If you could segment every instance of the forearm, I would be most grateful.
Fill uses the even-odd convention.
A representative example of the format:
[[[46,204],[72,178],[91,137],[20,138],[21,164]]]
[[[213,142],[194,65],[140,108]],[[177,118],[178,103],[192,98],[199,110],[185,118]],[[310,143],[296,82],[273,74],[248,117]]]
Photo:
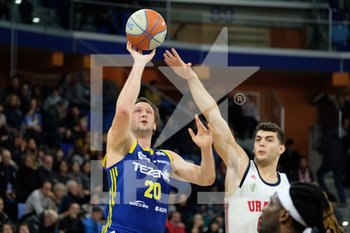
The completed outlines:
[[[213,154],[212,146],[209,147],[204,149],[201,148],[201,154],[202,158],[200,166],[200,170],[198,176],[202,185],[210,185],[214,183],[216,177],[215,170],[215,164]]]
[[[191,93],[198,107],[205,117],[207,121],[212,125],[216,132],[217,137],[213,137],[213,141],[216,149],[221,151],[219,147],[223,146],[226,147],[230,140],[234,139],[232,135],[231,131],[227,123],[223,118],[217,105],[214,99],[208,92],[203,85],[196,74],[192,70],[190,77],[187,78]]]
[[[200,110],[204,115],[209,122],[210,122],[209,115],[210,112],[210,115],[214,114],[221,117],[221,115],[217,105],[215,101],[205,88],[194,71],[192,71],[190,76],[191,77],[186,80],[188,80],[188,84],[192,95],[196,103],[196,104]]]
[[[131,110],[135,103],[139,94],[141,87],[141,80],[143,71],[145,67],[145,64],[139,62],[135,62],[126,82],[125,83],[122,89],[118,98],[117,104],[117,108],[120,106],[127,108],[131,111]]]

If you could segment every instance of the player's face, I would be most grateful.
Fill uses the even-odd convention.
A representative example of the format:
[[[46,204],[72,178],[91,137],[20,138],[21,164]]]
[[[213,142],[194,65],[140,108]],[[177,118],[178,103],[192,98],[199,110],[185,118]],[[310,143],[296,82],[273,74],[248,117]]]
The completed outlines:
[[[132,125],[131,127],[133,131],[139,131],[149,133],[152,135],[153,131],[157,128],[156,127],[153,108],[147,103],[145,102],[140,102],[136,104],[135,104],[133,112]]]
[[[256,161],[265,163],[269,163],[274,162],[285,149],[284,145],[281,145],[278,139],[277,134],[276,132],[259,130],[256,135],[255,139],[254,148],[255,157]]]
[[[279,215],[282,208],[276,193],[270,198],[270,200],[269,204],[264,207],[262,211],[262,214],[260,218],[258,230],[259,233],[266,233],[279,232]]]

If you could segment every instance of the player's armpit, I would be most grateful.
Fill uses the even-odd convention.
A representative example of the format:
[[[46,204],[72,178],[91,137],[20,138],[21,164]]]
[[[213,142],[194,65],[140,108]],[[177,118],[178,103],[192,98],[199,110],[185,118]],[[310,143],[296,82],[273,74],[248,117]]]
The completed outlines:
[[[116,163],[123,159],[135,145],[137,143],[135,138],[134,138],[130,132],[129,133],[128,137],[125,137],[124,141],[118,141],[115,139],[115,135],[109,131],[107,135],[107,141],[106,158],[106,162],[105,167],[108,168],[112,166]]]

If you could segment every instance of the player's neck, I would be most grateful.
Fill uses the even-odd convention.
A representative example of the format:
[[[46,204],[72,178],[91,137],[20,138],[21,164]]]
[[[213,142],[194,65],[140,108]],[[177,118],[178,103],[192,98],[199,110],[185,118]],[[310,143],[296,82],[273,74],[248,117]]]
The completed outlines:
[[[151,138],[138,137],[136,138],[138,142],[138,143],[141,147],[146,149],[150,148],[151,144]]]
[[[263,180],[269,183],[274,183],[278,181],[277,170],[276,172],[277,164],[273,163],[266,164],[260,163],[256,161],[255,162],[259,171],[259,173]]]
[[[144,131],[139,130],[137,131],[132,131],[133,136],[137,139],[138,143],[141,147],[146,149],[150,148],[151,145],[152,133]]]
[[[298,233],[298,231],[296,231],[292,225],[288,224],[287,225],[283,225],[280,227],[280,231],[278,232],[283,233]]]

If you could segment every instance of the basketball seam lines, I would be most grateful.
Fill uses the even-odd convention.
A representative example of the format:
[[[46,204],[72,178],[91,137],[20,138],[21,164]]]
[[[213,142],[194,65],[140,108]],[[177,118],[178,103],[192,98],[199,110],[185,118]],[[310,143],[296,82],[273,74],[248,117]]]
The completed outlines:
[[[158,15],[158,18],[155,24],[151,30],[150,33],[151,34],[154,29],[157,25],[160,17],[160,15]],[[148,25],[147,24],[147,26],[148,26]]]
[[[154,36],[167,30],[168,29],[164,29],[164,30],[159,32],[152,36],[154,37],[150,38],[161,44],[161,42],[159,42],[156,38],[155,40]]]
[[[160,44],[161,44],[159,41],[154,38],[154,36],[158,34],[160,32],[157,33],[151,37],[151,39],[150,39],[148,47],[150,47],[150,42],[151,44],[152,38],[154,40]],[[158,18],[156,23],[152,29],[150,33],[152,32],[158,23],[160,18],[160,15],[158,15]]]
[[[147,34],[145,30],[144,30],[136,23],[132,17],[131,16],[131,20],[135,23],[135,25],[141,29],[141,31],[144,31],[142,32]],[[147,24],[146,26],[146,31],[147,29]],[[142,35],[141,33],[140,35]],[[147,20],[147,19],[146,18],[146,20]],[[147,23],[147,22],[146,21],[146,23]]]
[[[140,28],[143,33],[141,34],[134,34],[126,33],[130,35],[137,36],[141,35],[146,32],[134,21],[134,20],[132,16],[130,18],[134,23],[136,26]],[[146,31],[147,29],[147,25],[148,27],[147,22],[147,16],[146,19]]]
[[[154,36],[160,33],[165,31],[166,29],[162,31],[157,33],[153,36],[149,36],[151,35],[146,32],[146,31],[148,27],[148,23],[146,11],[143,12],[145,12],[146,26],[146,30],[144,30],[136,23],[132,17],[130,17],[130,18],[141,31],[147,35],[143,40],[136,45],[134,46],[136,47],[142,43],[147,37],[150,37],[150,39],[148,47],[149,47],[150,43],[152,39],[159,43],[160,45],[161,43],[161,42],[154,38]],[[159,19],[160,19],[160,15],[158,15],[158,17],[157,21],[150,32],[151,33],[154,29],[158,23]],[[127,33],[127,34],[132,35],[134,34]],[[143,34],[138,34],[138,35],[142,35]],[[137,36],[137,35],[133,35],[136,36]]]
[[[141,29],[141,31],[147,35],[143,40],[136,45],[134,46],[136,47],[142,43],[147,37],[152,37],[150,36],[149,36],[147,32],[140,27],[134,20],[131,16],[131,20],[135,23],[135,25]],[[145,15],[146,21],[146,31],[148,26],[147,21],[147,15],[146,17]],[[144,14],[146,15],[146,13]]]

